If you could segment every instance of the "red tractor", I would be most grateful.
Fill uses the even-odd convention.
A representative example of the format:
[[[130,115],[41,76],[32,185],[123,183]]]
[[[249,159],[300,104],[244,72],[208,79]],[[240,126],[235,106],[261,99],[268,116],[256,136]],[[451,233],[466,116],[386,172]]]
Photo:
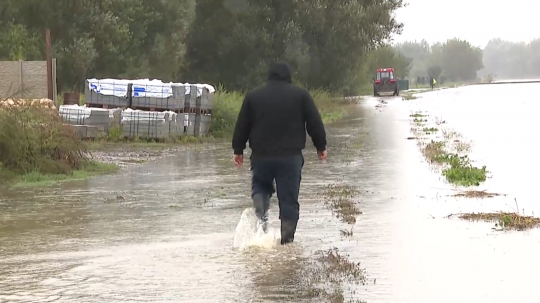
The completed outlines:
[[[394,68],[382,68],[377,70],[376,76],[373,80],[373,96],[380,96],[380,93],[392,93],[392,95],[397,96],[399,95],[399,89],[397,81],[395,75]]]

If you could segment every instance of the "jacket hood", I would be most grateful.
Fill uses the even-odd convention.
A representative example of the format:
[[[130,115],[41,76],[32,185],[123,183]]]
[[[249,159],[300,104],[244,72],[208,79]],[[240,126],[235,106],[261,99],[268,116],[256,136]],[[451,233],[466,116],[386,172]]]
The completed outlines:
[[[284,81],[290,83],[291,83],[291,71],[290,67],[287,62],[279,61],[275,62],[269,70],[268,75],[268,80],[271,81]]]

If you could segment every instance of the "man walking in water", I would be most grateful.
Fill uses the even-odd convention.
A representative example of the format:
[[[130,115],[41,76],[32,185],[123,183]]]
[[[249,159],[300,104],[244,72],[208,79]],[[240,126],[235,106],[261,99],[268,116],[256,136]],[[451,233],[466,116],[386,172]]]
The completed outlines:
[[[251,150],[252,188],[252,198],[255,211],[266,233],[267,226],[267,213],[275,179],[277,195],[279,202],[279,217],[281,221],[281,245],[293,242],[299,216],[299,205],[298,201],[301,178],[301,173],[304,163],[302,151],[306,146],[306,129],[317,151],[319,159],[326,159],[326,133],[321,117],[309,92],[291,84],[291,73],[289,65],[285,62],[275,62],[269,71],[267,84],[252,91],[246,95],[238,116],[232,141],[232,145],[234,152],[233,160],[236,166],[241,167],[244,161],[243,155],[248,139]]]

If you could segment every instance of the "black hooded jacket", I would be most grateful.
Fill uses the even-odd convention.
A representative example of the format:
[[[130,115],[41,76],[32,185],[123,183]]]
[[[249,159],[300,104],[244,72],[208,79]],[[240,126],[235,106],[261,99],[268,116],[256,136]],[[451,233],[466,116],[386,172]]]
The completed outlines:
[[[268,81],[265,85],[250,92],[246,95],[237,120],[232,142],[234,154],[242,155],[248,140],[253,156],[284,156],[298,154],[305,148],[306,138],[306,129],[316,149],[320,152],[326,150],[326,135],[324,126],[320,115],[309,92],[291,84],[291,74],[289,65],[284,62],[275,62],[269,71]]]

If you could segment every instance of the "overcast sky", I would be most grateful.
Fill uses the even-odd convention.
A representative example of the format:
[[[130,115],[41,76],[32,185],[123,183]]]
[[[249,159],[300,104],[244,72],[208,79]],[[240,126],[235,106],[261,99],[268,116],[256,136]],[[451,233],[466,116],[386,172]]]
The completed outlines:
[[[511,41],[529,41],[535,38],[540,38],[539,14],[540,10],[540,0],[468,0],[405,0],[410,5],[397,11],[396,15],[398,20],[404,23],[404,29],[402,35],[393,37],[396,42],[425,39],[429,42],[445,41],[455,37],[467,40],[477,46],[484,47],[491,38],[500,38]]]

